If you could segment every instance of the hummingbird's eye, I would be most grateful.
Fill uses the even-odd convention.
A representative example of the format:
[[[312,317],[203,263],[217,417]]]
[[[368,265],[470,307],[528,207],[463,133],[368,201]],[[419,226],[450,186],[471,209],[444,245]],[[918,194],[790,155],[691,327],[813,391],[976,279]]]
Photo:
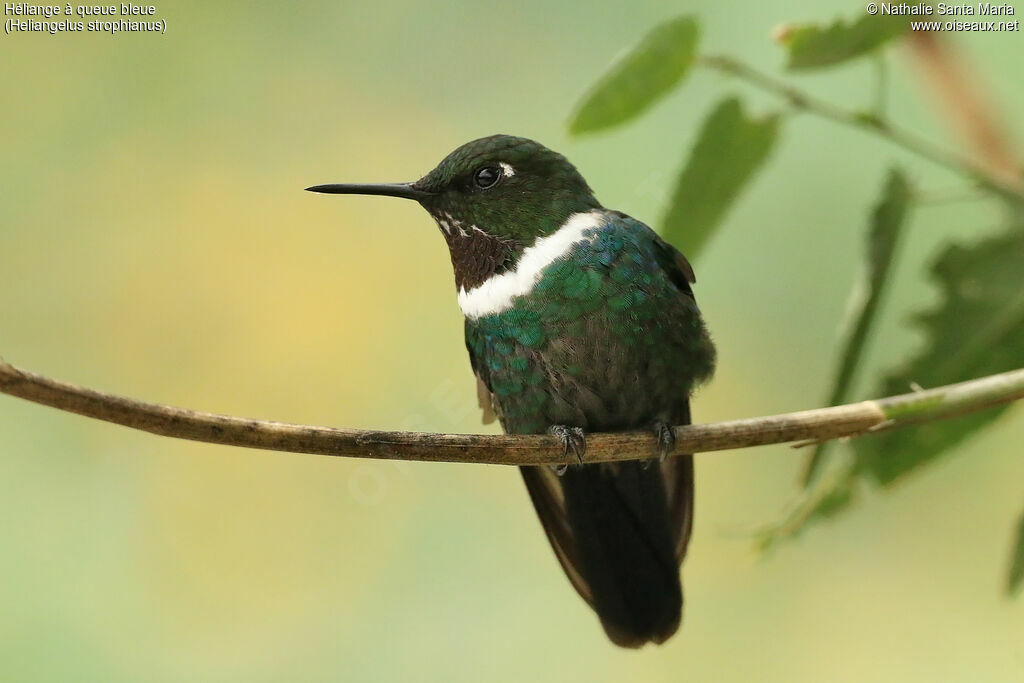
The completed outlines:
[[[474,183],[481,189],[489,189],[498,183],[502,176],[501,169],[493,166],[486,166],[477,170],[474,175]]]

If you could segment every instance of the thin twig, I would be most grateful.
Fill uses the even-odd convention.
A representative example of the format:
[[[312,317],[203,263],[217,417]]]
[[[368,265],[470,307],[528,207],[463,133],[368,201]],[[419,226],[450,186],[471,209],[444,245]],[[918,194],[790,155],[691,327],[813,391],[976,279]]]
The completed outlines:
[[[169,437],[259,449],[348,457],[516,465],[560,464],[571,460],[553,435],[473,435],[375,431],[301,425],[220,415],[148,403],[85,388],[25,371],[0,360],[0,392],[66,411]],[[971,381],[883,399],[792,413],[676,428],[676,452],[685,453],[724,450],[796,441],[829,439],[949,417],[1024,398],[1024,368]],[[654,432],[595,433],[587,436],[587,462],[623,460],[656,455],[657,445]]]
[[[727,56],[712,55],[701,57],[699,63],[705,66],[740,78],[750,84],[784,99],[792,108],[820,116],[838,123],[871,132],[929,160],[978,183],[987,189],[1007,199],[1024,203],[1024,180],[1019,179],[1011,183],[992,176],[988,171],[966,158],[941,148],[909,131],[895,126],[877,115],[852,111],[814,97],[782,81],[763,73],[744,63]]]

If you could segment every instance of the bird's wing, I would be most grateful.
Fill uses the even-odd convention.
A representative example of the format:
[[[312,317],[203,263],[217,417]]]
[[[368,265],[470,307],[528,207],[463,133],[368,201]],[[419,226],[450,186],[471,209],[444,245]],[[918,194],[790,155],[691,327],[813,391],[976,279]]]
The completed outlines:
[[[557,476],[549,467],[541,466],[520,467],[521,472],[532,502],[539,517],[546,535],[564,571],[581,597],[593,607],[594,603],[591,590],[580,571],[581,564],[572,531],[567,516],[562,486]]]
[[[670,526],[673,536],[676,560],[681,563],[685,557],[693,523],[694,495],[694,467],[692,454],[683,454],[667,458],[661,463],[661,467],[666,493],[666,497],[669,513]],[[690,424],[689,407],[687,402],[686,416],[675,420],[677,424]]]
[[[657,233],[644,223],[620,211],[609,211],[616,223],[627,230],[644,232],[648,234],[654,247],[655,257],[659,265],[679,291],[694,300],[691,285],[696,283],[694,271],[686,257],[674,247],[660,237]]]
[[[684,454],[666,459],[661,465],[666,491],[672,531],[674,535],[676,559],[681,563],[685,556],[692,528],[694,501],[694,468],[692,454]],[[693,268],[685,256],[670,244],[658,237],[655,242],[659,264],[682,295],[696,301],[691,286],[696,280]],[[685,401],[684,414],[674,416],[675,425],[691,424],[689,401]]]
[[[673,284],[684,294],[694,299],[691,285],[697,283],[692,266],[683,254],[670,244],[658,237],[655,241],[655,247],[659,265],[668,275]]]

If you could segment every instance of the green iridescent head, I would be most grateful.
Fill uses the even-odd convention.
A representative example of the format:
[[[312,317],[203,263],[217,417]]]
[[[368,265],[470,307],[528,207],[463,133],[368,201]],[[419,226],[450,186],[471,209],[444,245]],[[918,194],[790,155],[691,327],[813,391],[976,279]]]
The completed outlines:
[[[552,233],[572,214],[600,207],[583,177],[565,157],[532,140],[505,135],[494,135],[464,144],[447,156],[435,169],[412,185],[431,194],[420,201],[444,230],[461,228],[468,231],[476,228],[494,236],[513,240],[526,247],[536,238]]]
[[[347,184],[323,185],[307,188],[312,191],[345,194],[376,194],[415,199],[431,214],[445,233],[479,231],[522,247],[528,246],[538,237],[553,233],[571,214],[601,208],[586,181],[565,157],[532,140],[506,135],[493,135],[464,144],[445,157],[436,168],[415,183],[360,185]]]

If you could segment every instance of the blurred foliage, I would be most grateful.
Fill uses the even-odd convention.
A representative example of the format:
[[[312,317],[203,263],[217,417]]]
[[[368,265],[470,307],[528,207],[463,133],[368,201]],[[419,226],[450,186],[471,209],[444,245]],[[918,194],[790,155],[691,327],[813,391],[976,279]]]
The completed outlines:
[[[571,131],[576,134],[596,131],[621,124],[641,114],[682,81],[692,66],[698,42],[698,26],[695,19],[687,16],[662,23],[653,30],[603,77],[583,100],[570,125]]]
[[[736,198],[768,158],[778,135],[779,119],[777,114],[756,119],[747,115],[740,100],[735,97],[728,97],[715,106],[704,122],[685,166],[679,176],[667,213],[662,222],[662,235],[691,258],[695,259]]]
[[[933,310],[914,316],[926,340],[924,348],[900,367],[887,373],[876,391],[879,396],[905,392],[911,384],[932,387],[1010,370],[1021,367],[1024,349],[1024,226],[1012,225],[1002,234],[971,245],[951,244],[932,267],[932,276],[941,289],[941,301]],[[890,485],[910,472],[930,463],[935,458],[999,417],[1010,405],[1001,405],[982,412],[860,438],[853,441],[858,471],[884,485]]]
[[[1007,577],[1007,589],[1009,593],[1016,594],[1024,584],[1024,515],[1022,515],[1018,523],[1013,553],[1012,552],[1010,566]]]
[[[840,19],[825,27],[817,23],[797,24],[787,24],[777,32],[780,42],[785,46],[788,56],[788,69],[793,70],[804,70],[836,65],[872,53],[889,41],[909,32],[911,15],[892,15],[880,12],[873,15],[867,14],[852,22]]]
[[[867,236],[865,278],[855,286],[848,315],[851,323],[844,326],[846,330],[837,373],[826,405],[839,405],[847,399],[857,370],[861,362],[867,340],[872,329],[894,258],[896,249],[912,197],[909,181],[900,169],[891,169],[881,197],[872,214]],[[818,445],[809,459],[804,480],[806,485],[811,483],[832,442],[828,441]]]

